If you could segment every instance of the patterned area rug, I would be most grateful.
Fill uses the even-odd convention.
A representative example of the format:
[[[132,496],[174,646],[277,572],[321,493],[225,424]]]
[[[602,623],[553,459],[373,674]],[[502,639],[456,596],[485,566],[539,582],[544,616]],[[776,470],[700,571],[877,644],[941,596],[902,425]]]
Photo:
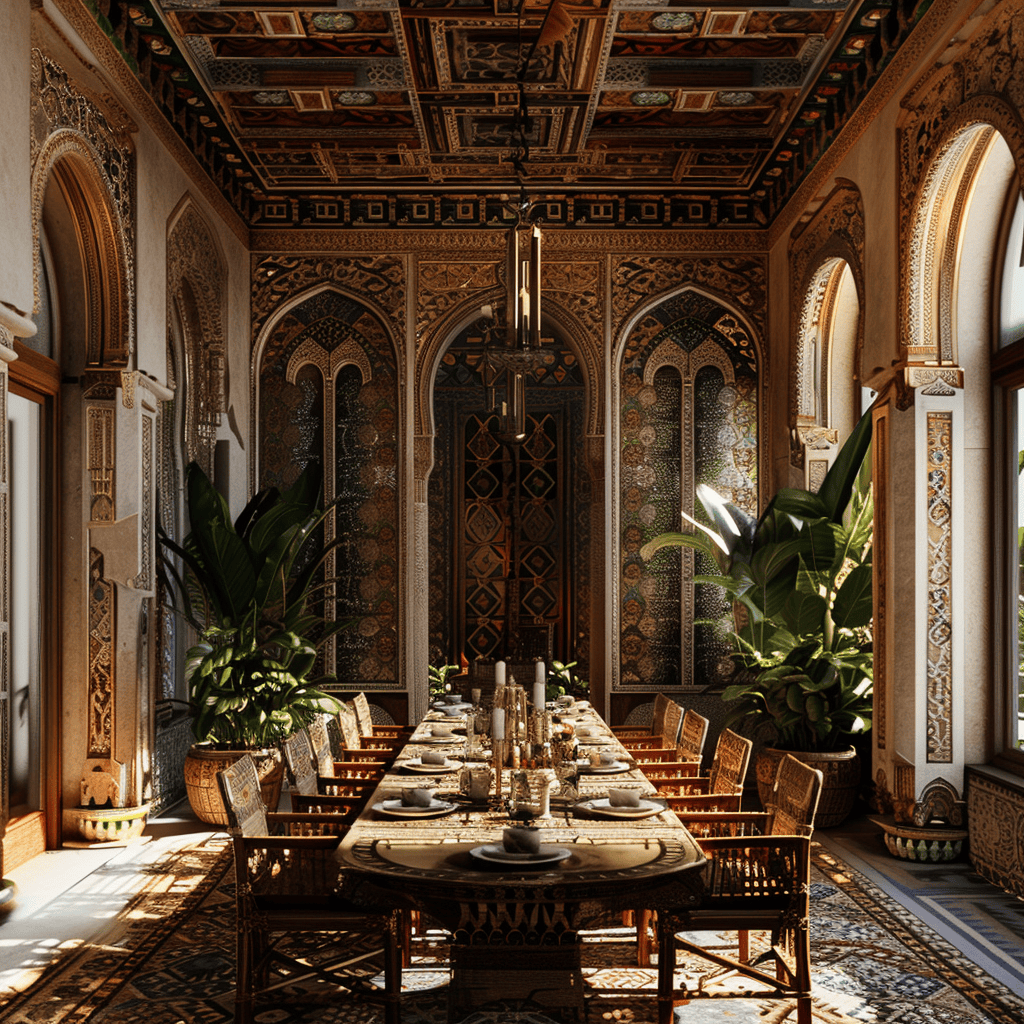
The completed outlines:
[[[150,870],[148,882],[103,936],[62,956],[27,988],[3,1004],[0,1018],[12,1024],[222,1024],[232,1020],[234,915],[233,880],[225,837],[218,835],[185,848]],[[827,1024],[849,1024],[853,1021],[901,1024],[1018,1024],[1024,1017],[1024,995],[1000,986],[866,879],[830,853],[816,847],[812,895],[812,944],[814,951],[815,1020]],[[606,965],[631,962],[630,930],[610,928],[589,934],[584,948],[585,1024],[645,1024],[655,1019],[654,972]],[[288,994],[296,998],[276,1000],[256,1013],[258,1024],[372,1024],[381,1020],[380,1008],[359,997],[318,990]],[[447,1013],[446,948],[440,935],[417,941],[403,999],[403,1024],[445,1024]],[[777,1024],[792,1013],[792,1004],[725,999],[696,1001],[677,1007],[676,1024]],[[542,1007],[494,1004],[466,1018],[464,1024],[544,1024],[560,1014]],[[679,960],[680,974],[692,966]]]

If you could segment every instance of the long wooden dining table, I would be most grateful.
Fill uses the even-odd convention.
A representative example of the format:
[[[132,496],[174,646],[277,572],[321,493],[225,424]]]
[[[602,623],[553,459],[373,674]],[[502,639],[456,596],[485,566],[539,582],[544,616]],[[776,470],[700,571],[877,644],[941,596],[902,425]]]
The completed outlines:
[[[701,901],[703,853],[684,826],[656,797],[654,788],[593,709],[582,703],[574,721],[592,733],[582,745],[574,791],[554,793],[550,817],[533,820],[542,842],[541,854],[530,858],[509,857],[502,845],[504,830],[512,824],[507,806],[496,799],[493,782],[489,801],[473,801],[459,793],[459,770],[465,765],[487,765],[488,760],[467,760],[465,733],[456,733],[449,739],[432,735],[435,723],[458,726],[459,721],[434,710],[421,722],[338,848],[349,898],[369,906],[396,905],[432,918],[451,934],[451,979],[448,1013],[452,1022],[493,999],[529,999],[543,1007],[576,1015],[584,1006],[580,932],[627,910],[692,907]],[[403,789],[434,787],[437,810],[412,811],[400,804]],[[608,806],[608,787],[636,790],[649,812]],[[614,754],[615,766],[591,766],[589,754]],[[427,751],[444,752],[447,765],[421,764]],[[502,774],[502,794],[510,794],[514,773],[506,767]]]

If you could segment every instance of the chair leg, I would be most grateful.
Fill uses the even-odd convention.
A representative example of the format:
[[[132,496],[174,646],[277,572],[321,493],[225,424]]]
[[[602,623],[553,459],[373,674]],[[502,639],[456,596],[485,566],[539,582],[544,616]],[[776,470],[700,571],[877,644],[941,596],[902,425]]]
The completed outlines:
[[[674,1015],[675,967],[675,937],[669,915],[659,914],[657,919],[658,925],[658,1024],[673,1024]]]
[[[652,912],[646,908],[635,912],[634,916],[636,924],[637,950],[637,963],[639,967],[646,968],[650,967],[651,959],[651,945],[649,931],[652,919]]]
[[[241,924],[237,929],[236,944],[236,963],[235,1024],[253,1024],[254,1015],[253,966],[254,943],[250,929]]]
[[[797,1024],[812,1024],[812,1001],[810,996],[802,996],[797,998]]]
[[[738,933],[738,960],[742,963],[748,963],[750,959],[750,938],[748,930],[740,930]]]
[[[400,1001],[402,986],[403,937],[409,934],[405,926],[405,915],[396,911],[391,917],[385,936],[385,963],[384,967],[385,983],[385,1024],[401,1024],[401,1010]]]

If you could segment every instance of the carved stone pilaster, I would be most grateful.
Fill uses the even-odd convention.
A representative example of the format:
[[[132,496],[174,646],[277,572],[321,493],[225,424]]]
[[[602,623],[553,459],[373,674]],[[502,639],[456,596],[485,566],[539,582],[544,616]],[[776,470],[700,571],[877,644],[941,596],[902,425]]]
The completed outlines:
[[[897,409],[904,412],[913,405],[915,393],[936,396],[951,396],[964,387],[964,370],[957,366],[907,365],[895,377],[897,392]]]

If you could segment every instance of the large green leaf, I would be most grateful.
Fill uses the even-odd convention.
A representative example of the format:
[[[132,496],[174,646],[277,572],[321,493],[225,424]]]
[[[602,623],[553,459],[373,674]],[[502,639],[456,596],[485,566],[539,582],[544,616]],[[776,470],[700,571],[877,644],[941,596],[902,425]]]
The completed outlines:
[[[855,629],[866,626],[871,621],[873,612],[872,587],[872,568],[870,564],[862,564],[854,568],[844,580],[835,597],[831,616],[836,626],[840,628]]]
[[[858,476],[861,472],[865,457],[870,445],[872,433],[872,412],[870,408],[862,417],[841,448],[817,492],[826,507],[826,517],[835,522],[840,522],[849,503],[852,491]]]

